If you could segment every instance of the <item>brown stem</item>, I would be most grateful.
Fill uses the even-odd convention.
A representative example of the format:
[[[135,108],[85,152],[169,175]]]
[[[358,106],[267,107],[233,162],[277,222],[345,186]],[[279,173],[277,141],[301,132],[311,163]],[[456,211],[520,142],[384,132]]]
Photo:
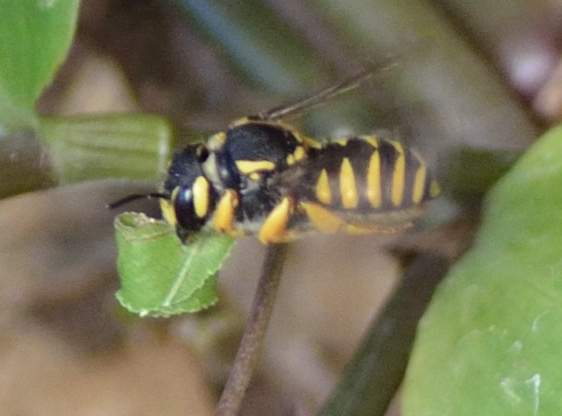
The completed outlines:
[[[287,244],[281,244],[268,247],[250,314],[235,360],[225,387],[219,401],[215,416],[235,416],[239,414],[240,407],[255,368],[271,315],[277,291],[283,266],[287,252]]]

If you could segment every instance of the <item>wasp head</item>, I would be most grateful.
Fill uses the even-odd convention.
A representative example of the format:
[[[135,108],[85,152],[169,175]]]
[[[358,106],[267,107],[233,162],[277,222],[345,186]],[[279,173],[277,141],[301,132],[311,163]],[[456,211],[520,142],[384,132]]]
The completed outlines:
[[[182,151],[175,154],[169,168],[167,178],[164,184],[164,192],[170,195],[170,201],[162,200],[161,204],[164,217],[169,222],[176,225],[176,231],[183,243],[189,235],[200,230],[205,224],[209,217],[215,202],[215,192],[211,183],[207,178],[203,170],[203,164],[210,154],[204,144],[186,146]]]

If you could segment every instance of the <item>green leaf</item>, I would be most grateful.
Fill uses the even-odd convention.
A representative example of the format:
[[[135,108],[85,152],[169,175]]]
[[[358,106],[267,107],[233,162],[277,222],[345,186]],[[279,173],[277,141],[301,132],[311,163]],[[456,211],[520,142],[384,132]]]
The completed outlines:
[[[71,183],[87,180],[109,178],[127,178],[135,180],[158,180],[163,176],[174,145],[173,131],[168,121],[160,116],[148,114],[118,114],[101,114],[42,118],[40,126],[41,137],[47,146],[49,156],[54,168],[56,178],[59,183]]]
[[[419,330],[405,385],[403,410],[405,416],[460,416],[477,415],[484,416],[507,415],[558,416],[562,407],[562,367],[560,357],[562,342],[562,194],[562,126],[547,134],[531,148],[505,177],[501,179],[489,195],[481,228],[474,246],[455,267],[437,292]]]
[[[79,0],[0,0],[0,126],[8,129],[30,127],[34,124],[34,104],[41,92],[52,79],[56,70],[65,57],[74,33],[79,4]]]
[[[117,295],[119,302],[127,309],[142,316],[167,316],[188,312],[196,312],[212,305],[217,301],[216,288],[217,273],[229,253],[234,241],[231,237],[208,231],[200,232],[189,244],[183,245],[176,236],[173,227],[165,222],[152,219],[138,213],[124,213],[117,217],[115,223],[118,251],[118,269],[122,286]]]

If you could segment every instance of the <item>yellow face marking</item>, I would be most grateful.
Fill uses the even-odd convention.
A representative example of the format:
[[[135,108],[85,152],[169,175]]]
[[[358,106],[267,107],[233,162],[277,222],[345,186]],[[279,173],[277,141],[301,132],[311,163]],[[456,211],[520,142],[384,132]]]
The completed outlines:
[[[264,160],[259,161],[243,160],[237,160],[235,163],[239,171],[247,175],[254,172],[265,171],[270,171],[274,169],[275,165],[273,162]]]
[[[441,190],[440,186],[436,180],[432,180],[431,184],[430,185],[430,195],[433,199],[434,198],[440,195],[441,191]]]
[[[235,191],[231,189],[227,189],[219,201],[213,217],[213,227],[219,232],[230,233],[228,234],[234,233],[235,229],[234,224],[235,214],[235,210],[238,205],[238,197]]]
[[[369,163],[367,175],[367,197],[371,205],[375,208],[380,208],[382,205],[381,178],[381,170],[380,155],[377,149],[372,154]]]
[[[261,179],[261,175],[259,173],[255,172],[249,174],[250,179],[257,182],[258,181]]]
[[[172,225],[177,225],[177,219],[175,214],[174,205],[174,201],[180,188],[176,187],[172,192],[170,200],[160,199],[160,206],[163,218],[167,222]]]
[[[412,197],[412,201],[416,204],[420,203],[423,197],[425,185],[427,170],[425,165],[420,159],[420,165],[417,170],[415,175],[413,189]]]
[[[353,169],[350,161],[348,158],[344,158],[340,168],[339,182],[341,199],[343,207],[347,209],[352,209],[357,207],[359,200],[359,196],[357,190]]]
[[[339,139],[334,141],[335,143],[341,146],[346,146],[348,143],[348,139]]]
[[[193,202],[196,215],[200,218],[205,217],[208,211],[209,203],[209,184],[207,180],[202,176],[197,177],[192,186],[193,198]]]
[[[297,146],[293,154],[296,161],[298,161],[302,160],[305,156],[306,155],[305,150],[302,146]]]
[[[300,205],[305,212],[312,225],[319,231],[323,233],[332,234],[336,233],[345,227],[346,225],[345,221],[327,209],[318,204],[303,202]]]
[[[163,217],[166,222],[174,226],[177,222],[175,214],[174,209],[170,201],[164,199],[160,199],[160,206],[162,214]]]
[[[398,155],[394,163],[393,175],[392,180],[391,197],[392,203],[396,206],[401,205],[403,198],[404,194],[405,180],[405,156],[404,149],[401,143],[394,141],[389,142],[393,145]]]
[[[328,175],[326,169],[323,169],[316,183],[315,192],[317,200],[324,204],[328,205],[332,203],[332,197],[329,180]]]
[[[295,157],[291,154],[289,154],[286,159],[286,161],[289,166],[294,164],[295,162]]]
[[[275,243],[284,241],[286,236],[288,223],[292,212],[292,203],[289,198],[285,197],[269,214],[260,229],[258,237],[263,244]]]

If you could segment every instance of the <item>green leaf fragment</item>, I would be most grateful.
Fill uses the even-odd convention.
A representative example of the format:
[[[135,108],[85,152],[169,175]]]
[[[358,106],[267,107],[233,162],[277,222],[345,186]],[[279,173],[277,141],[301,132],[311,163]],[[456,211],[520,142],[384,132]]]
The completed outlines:
[[[562,126],[548,133],[531,148],[514,167],[490,192],[485,209],[484,220],[474,246],[455,267],[437,292],[419,330],[404,389],[403,412],[405,416],[434,416],[503,415],[558,416],[562,407],[562,363],[560,356],[562,345],[562,224]]]
[[[209,231],[202,231],[184,246],[176,236],[173,226],[162,221],[151,219],[140,213],[124,213],[117,217],[115,223],[118,251],[118,270],[121,282],[121,288],[117,294],[118,301],[127,309],[142,316],[168,316],[188,312],[196,312],[211,306],[217,301],[216,289],[217,273],[229,253],[234,241],[231,237]]]
[[[79,0],[0,0],[0,15],[1,19],[0,30],[0,127],[15,128],[30,127],[35,124],[34,105],[41,92],[52,79],[56,70],[63,60],[70,45],[75,28],[79,4]]]

